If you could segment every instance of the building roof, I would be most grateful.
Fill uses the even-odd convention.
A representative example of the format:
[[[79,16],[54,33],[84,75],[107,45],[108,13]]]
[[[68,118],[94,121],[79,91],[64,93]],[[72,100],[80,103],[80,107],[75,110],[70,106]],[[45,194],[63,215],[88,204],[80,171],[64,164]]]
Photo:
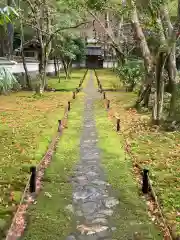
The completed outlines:
[[[101,56],[103,53],[103,49],[102,51],[101,47],[97,46],[89,46],[91,47],[87,47],[86,51],[86,55],[97,56]]]
[[[31,39],[33,40],[30,40],[24,43],[23,46],[24,50],[26,48],[40,48],[40,45],[39,40],[35,39]]]
[[[36,39],[31,39],[33,40],[26,41],[23,45],[23,49],[25,50],[30,49],[39,50],[40,46],[40,44],[38,40]],[[16,52],[21,51],[21,47],[17,49],[15,49]]]

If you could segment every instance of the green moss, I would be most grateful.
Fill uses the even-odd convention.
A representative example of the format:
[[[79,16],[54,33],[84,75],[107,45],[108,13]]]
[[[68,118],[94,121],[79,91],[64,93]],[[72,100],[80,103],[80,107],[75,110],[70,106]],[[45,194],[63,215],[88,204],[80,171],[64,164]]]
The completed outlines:
[[[120,239],[131,239],[135,233],[139,233],[141,237],[140,239],[163,239],[160,233],[148,216],[146,205],[143,199],[139,194],[139,190],[135,180],[132,173],[132,165],[130,160],[125,155],[123,148],[123,141],[115,131],[113,131],[111,122],[108,121],[107,114],[103,108],[103,104],[97,101],[96,108],[96,121],[99,137],[99,146],[101,149],[104,168],[105,168],[109,182],[114,190],[116,196],[119,200],[119,204],[113,218],[113,223],[115,222],[116,231],[114,233],[114,238],[119,240]]]
[[[65,79],[65,75],[63,74],[61,74],[60,81],[59,83],[59,79],[57,77],[49,79],[48,82],[49,87],[55,88],[56,89],[60,91],[67,91],[65,92],[73,91],[79,84],[81,78],[82,80],[83,74],[84,76],[85,70],[84,69],[80,70],[73,70],[73,73],[71,78],[69,79]]]
[[[109,89],[107,90],[112,89],[110,90],[120,89],[122,88],[122,84],[118,76],[109,69],[99,69],[101,70],[96,70],[97,73],[103,87],[103,89]]]
[[[111,106],[114,112],[115,112],[120,116],[122,131],[126,130],[124,133],[131,145],[132,154],[136,157],[136,163],[140,165],[142,168],[146,167],[150,170],[150,174],[153,181],[153,185],[162,209],[167,221],[170,226],[176,226],[177,233],[180,234],[180,219],[179,214],[180,204],[179,177],[180,179],[179,162],[180,149],[179,145],[180,139],[180,134],[178,131],[174,132],[167,132],[162,129],[158,131],[149,124],[151,113],[149,112],[138,111],[135,115],[127,110],[135,104],[138,94],[125,92],[108,92],[107,97],[111,102]],[[110,81],[117,81],[117,79],[111,71],[109,71],[109,77],[105,78],[107,70],[99,70],[99,78],[103,80],[102,85],[106,82],[108,85]],[[143,122],[147,122],[145,126]]]
[[[29,168],[33,165],[37,165],[44,155],[51,140],[57,129],[57,121],[62,118],[64,114],[64,110],[69,100],[72,99],[72,93],[65,87],[64,91],[58,92],[45,92],[42,97],[34,96],[32,92],[25,92],[21,91],[7,96],[0,95],[0,102],[1,107],[0,116],[0,190],[0,201],[1,205],[0,210],[0,218],[5,220],[7,224],[4,231],[0,232],[0,239],[4,237],[6,229],[8,228],[11,221],[12,213],[14,210],[14,204],[18,204],[20,199],[29,175]],[[79,72],[73,71],[71,80],[74,85],[78,86],[80,80],[86,70],[82,70]],[[10,197],[11,193],[15,193],[15,199],[11,202]]]
[[[73,172],[73,167],[79,158],[79,149],[81,129],[83,109],[83,100],[84,98],[82,93],[80,93],[77,99],[73,104],[69,115],[68,122],[68,128],[64,130],[62,137],[59,142],[56,154],[52,161],[49,168],[46,170],[44,180],[44,186],[37,200],[37,204],[31,207],[28,212],[29,218],[28,225],[27,229],[23,238],[25,240],[41,240],[39,239],[47,240],[51,239],[55,240],[59,240],[63,239],[70,234],[73,229],[74,225],[74,220],[72,214],[66,207],[72,203],[72,189],[70,181],[70,178]]]

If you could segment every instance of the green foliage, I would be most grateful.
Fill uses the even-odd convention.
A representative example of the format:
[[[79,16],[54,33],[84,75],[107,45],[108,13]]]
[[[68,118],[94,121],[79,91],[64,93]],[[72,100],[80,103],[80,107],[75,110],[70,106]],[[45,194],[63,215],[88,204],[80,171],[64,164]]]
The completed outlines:
[[[151,112],[137,112],[132,108],[138,96],[134,93],[118,92],[108,92],[108,98],[111,102],[111,106],[117,116],[120,116],[122,124],[121,128],[131,147],[134,163],[140,165],[142,169],[148,167],[150,171],[154,188],[155,191],[161,204],[162,210],[167,221],[172,226],[176,226],[176,230],[180,235],[180,222],[179,211],[180,206],[179,201],[180,197],[179,184],[179,163],[180,149],[179,145],[180,141],[180,131],[168,132],[164,131],[163,128],[158,129],[150,124],[148,124],[151,117]],[[123,157],[117,158],[117,153],[121,148],[116,141],[116,136],[111,137],[110,127],[105,124],[109,122],[102,119],[101,123],[99,119],[95,120],[98,125],[98,130],[101,131],[104,136],[100,136],[99,144],[101,144],[103,148],[107,147],[106,154],[103,158],[104,165],[108,170],[108,176],[110,179],[116,190],[123,187],[122,182],[126,190],[131,186],[128,182],[128,174],[126,171],[126,167],[121,165],[121,160],[124,165],[129,159],[123,160]],[[113,81],[118,84],[119,81],[113,73],[106,78],[107,70],[99,70],[98,75],[103,85],[108,85]],[[117,223],[117,230],[113,239],[121,239],[119,236],[121,236],[123,228],[118,229],[122,220],[122,216],[126,216],[126,221],[128,218],[128,214],[125,215],[120,213],[117,208],[116,214],[119,220]],[[100,106],[97,110],[97,118],[101,116]],[[117,176],[121,174],[121,169],[123,169],[123,173],[126,179],[123,182],[123,176]],[[120,190],[121,200],[125,195],[122,190]],[[177,98],[180,107],[180,89]],[[149,235],[148,239],[160,239],[154,235],[151,238]],[[136,190],[131,189],[130,193],[136,193]],[[114,124],[116,125],[115,118],[111,118]],[[139,216],[140,208],[136,212]],[[129,165],[127,169],[132,169]],[[128,200],[123,202],[128,204]],[[145,240],[144,235],[141,239]],[[124,139],[121,139],[121,144],[122,143]],[[137,207],[137,203],[133,205]],[[121,203],[118,207],[122,207]],[[127,239],[126,236],[122,239]],[[125,227],[129,226],[127,223]],[[115,149],[114,146],[118,146]],[[125,206],[124,209],[128,209]],[[141,223],[139,226],[143,226]],[[138,218],[140,221],[140,216]]]
[[[6,68],[4,67],[0,67],[0,93],[4,93],[5,94],[9,92],[10,90],[15,89],[19,89],[20,87],[20,86],[14,75]]]
[[[175,117],[177,121],[180,121],[180,84],[178,84],[177,87],[177,94],[176,92],[177,96],[176,105],[175,113]]]
[[[87,7],[91,9],[92,10],[100,11],[101,10],[107,5],[107,0],[87,0]]]
[[[0,115],[0,161],[1,165],[0,186],[0,197],[1,201],[0,212],[0,239],[4,239],[6,230],[10,223],[15,209],[12,205],[19,203],[20,193],[22,194],[27,180],[29,176],[29,170],[30,166],[38,164],[43,157],[57,129],[57,125],[58,119],[62,119],[64,112],[64,108],[67,107],[67,103],[73,94],[71,89],[77,87],[79,80],[84,76],[84,71],[74,70],[72,73],[71,84],[66,85],[62,80],[62,86],[58,85],[61,92],[45,92],[42,97],[34,97],[30,91],[22,91],[14,93],[9,96],[0,96],[0,104],[1,108]],[[69,128],[73,143],[73,148],[78,149],[75,144],[74,139],[72,135],[73,133],[78,134],[77,129],[77,122],[72,115],[73,128]],[[76,102],[78,108],[73,105],[71,113],[72,114],[74,110],[76,115],[81,116],[77,110],[79,107],[79,101]],[[67,139],[63,139],[65,144],[63,149],[61,144],[60,151],[62,155],[63,150],[67,149]],[[62,164],[67,165],[67,160],[66,162],[62,156]],[[12,192],[13,194],[13,202],[9,197]],[[68,122],[69,126],[72,126],[72,122]],[[55,193],[58,193],[55,187],[54,189]],[[35,234],[35,230],[33,227],[33,231]],[[46,238],[38,238],[42,240]],[[38,224],[41,223],[39,219]],[[57,83],[56,79],[53,80]],[[68,223],[65,220],[63,222]],[[56,226],[60,226],[57,223]]]
[[[163,239],[156,227],[152,222],[148,216],[148,212],[145,203],[139,196],[138,191],[139,191],[134,177],[132,174],[132,161],[127,154],[123,151],[123,137],[116,134],[112,127],[112,123],[107,120],[107,115],[103,108],[103,103],[97,102],[95,106],[96,125],[98,130],[99,138],[98,144],[100,148],[102,157],[102,163],[108,177],[108,181],[111,185],[113,189],[116,189],[116,197],[120,200],[120,204],[117,207],[112,217],[113,224],[116,228],[116,232],[114,230],[112,239],[131,239],[135,232],[141,233],[141,237],[136,239],[150,240],[154,239],[158,240]],[[117,95],[121,98],[123,93],[119,94]],[[108,97],[112,96],[113,93],[109,93]],[[118,106],[117,110],[119,110],[122,106]],[[127,115],[123,113],[123,117]],[[127,119],[123,121],[127,123]],[[111,103],[114,103],[115,98]],[[133,192],[133,198],[131,197]]]
[[[57,151],[49,167],[46,171],[44,177],[43,188],[38,197],[36,205],[31,205],[31,207],[28,211],[30,218],[29,224],[23,238],[21,239],[28,240],[35,240],[46,239],[61,240],[66,238],[70,232],[70,231],[75,230],[75,220],[72,213],[68,208],[68,206],[71,206],[72,200],[72,187],[70,181],[67,180],[72,176],[73,172],[74,165],[79,158],[79,146],[82,120],[83,109],[84,103],[83,101],[84,97],[81,92],[77,99],[73,104],[73,108],[69,115],[68,120],[68,128],[66,128],[62,138],[61,137],[60,142],[58,145]]]
[[[133,91],[135,86],[140,82],[144,74],[142,63],[142,61],[133,60],[129,60],[126,64],[119,67],[116,70],[117,75],[119,76],[124,85],[128,86],[130,91]]]
[[[74,39],[73,40],[75,45],[77,46],[75,54],[76,54],[76,61],[80,62],[85,59],[86,49],[86,44],[84,40],[80,38],[76,38]]]
[[[0,8],[0,25],[4,25],[12,21],[13,19],[18,17],[19,16],[17,11],[12,7],[8,6],[7,6],[3,8]]]
[[[68,61],[73,60],[81,61],[84,59],[85,55],[85,50],[86,48],[85,41],[79,37],[74,36],[69,34],[65,34],[62,36],[61,34],[61,36],[57,41],[56,49],[54,53],[54,55],[59,56],[63,58]],[[58,44],[58,48],[57,46]]]
[[[13,45],[13,49],[16,49],[20,47],[21,43],[21,37],[19,32],[14,32]]]
[[[179,1],[173,0],[169,0],[168,3],[168,7],[170,16],[173,17],[177,17],[178,2]]]

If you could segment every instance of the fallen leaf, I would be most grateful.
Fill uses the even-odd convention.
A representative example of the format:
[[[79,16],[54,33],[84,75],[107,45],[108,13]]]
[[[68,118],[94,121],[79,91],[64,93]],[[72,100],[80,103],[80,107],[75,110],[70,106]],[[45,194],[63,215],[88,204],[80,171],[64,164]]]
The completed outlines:
[[[49,198],[52,198],[52,196],[49,192],[46,192],[43,194]]]

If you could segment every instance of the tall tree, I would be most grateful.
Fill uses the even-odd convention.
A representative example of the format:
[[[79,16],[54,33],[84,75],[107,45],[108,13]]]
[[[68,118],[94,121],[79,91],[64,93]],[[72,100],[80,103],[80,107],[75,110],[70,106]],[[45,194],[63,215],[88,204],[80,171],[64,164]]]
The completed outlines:
[[[55,41],[54,42],[55,48],[53,54],[56,58],[57,59],[61,59],[62,65],[63,63],[64,70],[66,77],[66,79],[70,79],[71,67],[73,61],[80,62],[84,59],[85,55],[85,41],[79,37],[73,34],[67,33],[65,33],[57,36]]]
[[[41,92],[45,90],[46,84],[46,70],[47,64],[50,54],[52,50],[52,41],[56,35],[60,32],[70,29],[76,28],[84,23],[83,19],[79,18],[72,18],[72,11],[70,7],[68,8],[66,1],[42,0],[23,0],[24,3],[28,5],[28,17],[24,14],[21,16],[25,23],[25,24],[29,26],[35,30],[36,37],[38,41],[40,46],[39,61],[39,68],[40,88]]]

